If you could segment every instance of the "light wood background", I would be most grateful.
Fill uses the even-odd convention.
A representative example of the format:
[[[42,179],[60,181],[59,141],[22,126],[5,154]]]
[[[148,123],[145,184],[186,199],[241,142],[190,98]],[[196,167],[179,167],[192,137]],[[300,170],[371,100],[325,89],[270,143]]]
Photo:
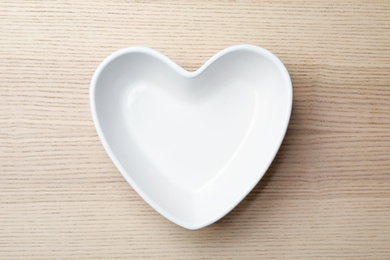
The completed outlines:
[[[305,259],[390,259],[390,1],[131,1],[10,1],[0,0],[0,259],[136,259],[143,258],[166,259]],[[263,179],[244,201],[227,216],[215,224],[199,231],[187,231],[169,222],[149,207],[125,181],[105,153],[94,129],[89,108],[89,82],[96,67],[109,54],[121,48],[137,45],[152,47],[164,53],[188,70],[194,70],[222,48],[243,43],[260,45],[275,53],[284,62],[292,77],[294,89],[294,101],[292,118],[285,140],[275,160]]]

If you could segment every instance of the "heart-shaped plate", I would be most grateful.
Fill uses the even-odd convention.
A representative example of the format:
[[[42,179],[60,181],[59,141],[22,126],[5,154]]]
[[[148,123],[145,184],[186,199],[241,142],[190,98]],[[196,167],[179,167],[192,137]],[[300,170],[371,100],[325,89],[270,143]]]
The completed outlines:
[[[229,212],[249,193],[262,177],[274,158],[281,144],[287,128],[292,108],[292,86],[290,77],[285,67],[277,57],[265,49],[250,45],[240,45],[225,49],[213,57],[195,72],[188,72],[164,55],[152,49],[141,47],[132,47],[115,52],[103,61],[97,69],[92,78],[90,92],[90,102],[93,119],[97,132],[108,155],[127,181],[145,201],[157,211],[171,221],[187,229],[199,229],[217,221]]]

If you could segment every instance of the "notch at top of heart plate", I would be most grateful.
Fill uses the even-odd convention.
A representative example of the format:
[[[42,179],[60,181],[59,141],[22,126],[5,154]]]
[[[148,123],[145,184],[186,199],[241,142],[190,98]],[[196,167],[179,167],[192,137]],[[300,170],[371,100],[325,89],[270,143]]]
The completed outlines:
[[[252,45],[241,45],[228,48],[215,55],[196,72],[188,72],[162,54],[152,49],[141,47],[134,47],[121,50],[109,56],[97,69],[92,79],[90,94],[91,109],[94,123],[103,145],[109,156],[124,177],[143,199],[166,218],[179,225],[188,229],[200,229],[220,219],[237,205],[255,186],[269,167],[281,144],[287,128],[292,108],[292,85],[288,72],[280,60],[267,50]]]

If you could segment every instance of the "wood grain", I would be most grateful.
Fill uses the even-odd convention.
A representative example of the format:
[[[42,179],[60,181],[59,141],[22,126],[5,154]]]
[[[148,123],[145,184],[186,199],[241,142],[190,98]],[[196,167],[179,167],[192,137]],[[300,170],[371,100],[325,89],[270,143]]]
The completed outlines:
[[[390,1],[384,1],[154,1],[2,1],[0,5],[0,259],[138,259],[143,258],[164,259],[390,259]],[[188,70],[195,70],[211,56],[225,47],[243,43],[256,44],[271,50],[284,62],[292,77],[294,89],[294,102],[292,118],[285,140],[276,158],[264,178],[243,202],[227,216],[215,224],[199,231],[187,231],[167,221],[142,201],[109,160],[98,139],[90,115],[88,93],[90,79],[96,67],[109,54],[121,48],[138,45],[152,47],[164,53]]]

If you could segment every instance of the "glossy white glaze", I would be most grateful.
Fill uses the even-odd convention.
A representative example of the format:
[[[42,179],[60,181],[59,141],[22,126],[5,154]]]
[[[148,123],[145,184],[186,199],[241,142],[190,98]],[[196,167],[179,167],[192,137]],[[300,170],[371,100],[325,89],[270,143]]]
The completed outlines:
[[[247,45],[229,47],[213,57],[197,71],[193,72],[186,71],[164,55],[152,49],[141,47],[134,47],[121,50],[113,54],[103,61],[96,71],[91,82],[90,100],[93,119],[99,136],[109,156],[125,178],[144,200],[148,202],[154,209],[173,222],[188,229],[198,229],[217,221],[235,207],[253,188],[265,173],[277,152],[287,129],[292,107],[292,84],[287,70],[278,58],[268,51],[259,47]]]

